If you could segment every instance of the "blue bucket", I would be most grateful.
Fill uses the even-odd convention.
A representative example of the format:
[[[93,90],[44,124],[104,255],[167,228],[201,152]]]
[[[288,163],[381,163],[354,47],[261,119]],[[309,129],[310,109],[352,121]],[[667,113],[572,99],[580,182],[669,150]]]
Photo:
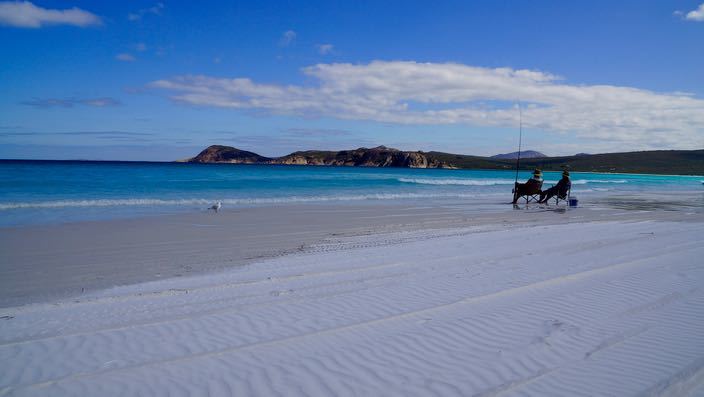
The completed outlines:
[[[570,197],[569,200],[569,207],[577,207],[578,205],[578,199],[575,197]]]

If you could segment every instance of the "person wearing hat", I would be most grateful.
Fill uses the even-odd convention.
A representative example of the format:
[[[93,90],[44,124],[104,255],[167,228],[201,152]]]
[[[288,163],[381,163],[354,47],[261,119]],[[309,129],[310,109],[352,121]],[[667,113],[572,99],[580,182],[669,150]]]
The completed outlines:
[[[535,169],[533,173],[533,177],[523,184],[519,183],[515,183],[513,202],[515,205],[521,196],[530,195],[541,194],[542,182],[543,184],[542,174],[541,170]]]
[[[570,175],[568,171],[564,169],[561,180],[554,186],[544,191],[540,194],[540,198],[539,203],[545,203],[551,198],[556,195],[561,198],[565,199],[571,187]]]

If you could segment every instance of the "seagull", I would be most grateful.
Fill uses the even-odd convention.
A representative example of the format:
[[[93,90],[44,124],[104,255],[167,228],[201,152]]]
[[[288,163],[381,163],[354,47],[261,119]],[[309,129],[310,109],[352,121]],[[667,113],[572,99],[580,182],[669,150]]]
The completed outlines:
[[[222,205],[220,201],[217,201],[215,204],[208,208],[208,210],[215,210],[213,211],[218,212]]]

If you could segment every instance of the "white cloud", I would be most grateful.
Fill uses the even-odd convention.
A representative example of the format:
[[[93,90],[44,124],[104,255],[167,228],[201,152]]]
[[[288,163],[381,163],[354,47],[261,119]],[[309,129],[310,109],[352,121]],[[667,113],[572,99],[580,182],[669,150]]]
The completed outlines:
[[[17,27],[28,28],[40,28],[49,25],[71,25],[80,27],[97,26],[102,25],[102,21],[100,17],[87,11],[74,7],[70,9],[61,10],[55,9],[48,9],[36,6],[32,3],[28,1],[6,1],[0,3],[0,24]]]
[[[80,100],[80,103],[86,105],[97,107],[104,107],[115,106],[120,105],[120,102],[112,98],[104,97],[102,98],[93,98]]]
[[[137,21],[142,19],[145,15],[150,14],[157,15],[161,15],[164,5],[164,4],[160,2],[152,7],[141,9],[136,12],[128,14],[128,20],[133,21]]]
[[[283,47],[285,47],[291,45],[296,40],[297,34],[296,32],[292,30],[287,30],[289,31],[284,32],[281,37],[279,41],[279,45]]]
[[[695,21],[704,21],[704,3],[701,3],[698,8],[687,13],[685,17],[686,20]]]
[[[31,106],[37,108],[52,108],[57,107],[70,108],[76,105],[83,105],[97,107],[102,107],[117,106],[122,105],[120,101],[116,99],[108,97],[99,97],[97,98],[36,98],[32,100],[20,102],[21,104]]]
[[[334,49],[334,46],[331,44],[319,44],[317,45],[318,51],[321,55],[324,55],[332,53]]]
[[[134,49],[139,52],[143,52],[147,50],[148,48],[145,43],[139,42],[141,43],[137,43],[134,45]]]
[[[516,100],[524,102],[523,121],[525,127],[561,133],[570,133],[582,138],[625,144],[646,142],[652,147],[702,147],[704,143],[704,100],[683,93],[658,93],[637,88],[606,85],[573,85],[562,82],[557,76],[538,71],[497,68],[493,69],[450,63],[441,64],[391,61],[375,61],[368,64],[320,64],[302,69],[303,73],[318,80],[315,86],[260,84],[246,78],[227,79],[204,76],[184,76],[152,82],[151,86],[171,91],[173,99],[187,104],[262,111],[277,114],[311,117],[329,117],[403,124],[462,124],[491,127],[515,127],[518,123],[518,113],[513,106]]]
[[[120,61],[127,62],[131,62],[136,61],[136,58],[132,55],[128,53],[121,53],[117,55],[116,54],[115,58]]]

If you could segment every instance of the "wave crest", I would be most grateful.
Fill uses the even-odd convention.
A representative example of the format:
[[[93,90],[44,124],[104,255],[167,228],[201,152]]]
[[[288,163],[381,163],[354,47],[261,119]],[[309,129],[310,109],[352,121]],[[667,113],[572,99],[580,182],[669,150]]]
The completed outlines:
[[[444,198],[471,198],[477,196],[473,194],[436,194],[406,193],[390,194],[381,193],[377,194],[366,194],[342,196],[298,196],[275,198],[249,198],[211,199],[201,198],[175,199],[169,200],[148,198],[134,199],[106,199],[84,200],[65,200],[34,202],[12,202],[0,203],[0,210],[27,209],[52,209],[90,207],[148,206],[207,206],[216,201],[220,201],[226,205],[282,204],[291,203],[322,202],[349,201],[376,200],[411,199]]]
[[[412,178],[398,178],[397,181],[405,183],[425,184],[434,185],[456,185],[479,186],[508,185],[513,185],[514,181],[506,179],[434,179]]]
[[[450,185],[473,186],[485,186],[508,185],[513,185],[515,180],[503,179],[471,179],[449,178],[444,179],[418,178],[397,178],[398,181],[404,183],[408,183],[432,185]],[[590,183],[615,183],[620,184],[629,182],[623,179],[615,180],[596,180],[579,179],[571,181],[573,185],[582,185]],[[544,184],[556,184],[558,180],[544,180]]]

